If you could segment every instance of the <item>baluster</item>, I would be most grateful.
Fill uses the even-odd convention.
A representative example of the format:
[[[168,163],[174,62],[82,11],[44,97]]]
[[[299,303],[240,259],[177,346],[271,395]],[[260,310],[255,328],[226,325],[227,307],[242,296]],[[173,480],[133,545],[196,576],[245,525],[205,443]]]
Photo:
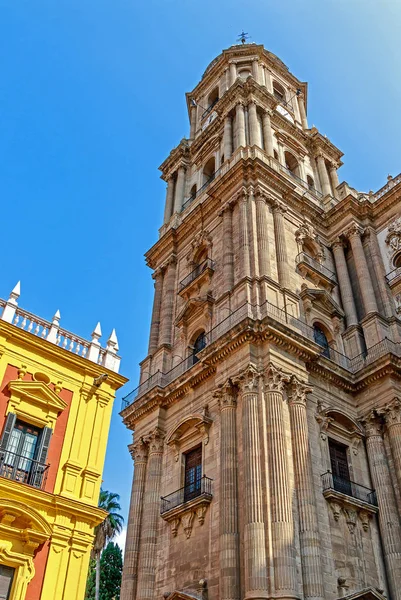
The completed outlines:
[[[47,334],[47,328],[45,327],[43,327],[41,335],[42,338],[45,338]]]
[[[14,325],[18,326],[18,324],[20,317],[17,313],[14,320]]]
[[[61,336],[59,333],[56,339],[56,345],[59,345],[61,340]]]
[[[82,352],[82,356],[85,358],[87,354],[88,350],[88,347],[87,346],[83,346]]]
[[[30,320],[29,325],[27,330],[30,334],[31,333],[33,326],[33,322],[34,321]]]
[[[24,317],[20,327],[23,329],[25,329],[27,321],[26,317]]]
[[[33,333],[35,334],[33,335],[38,335],[39,331],[39,323],[35,323],[37,322],[35,320],[34,325],[36,325]]]
[[[65,334],[63,341],[62,347],[65,349],[66,349],[68,341],[67,338],[67,337]]]
[[[70,344],[68,350],[71,351],[72,351],[74,346],[74,341],[72,337],[70,340]]]
[[[81,346],[80,348],[80,344],[81,343],[77,342],[75,350],[75,352],[78,356],[80,354]]]

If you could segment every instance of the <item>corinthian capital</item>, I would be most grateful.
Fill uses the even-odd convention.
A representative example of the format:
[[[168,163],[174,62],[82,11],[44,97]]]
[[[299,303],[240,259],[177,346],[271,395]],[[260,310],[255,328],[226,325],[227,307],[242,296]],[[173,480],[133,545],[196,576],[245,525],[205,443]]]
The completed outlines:
[[[345,246],[344,241],[339,237],[338,237],[332,242],[331,247],[333,250],[337,248],[339,248],[343,249]]]
[[[145,439],[149,446],[149,454],[153,453],[163,453],[164,439],[165,435],[160,428],[156,427]]]
[[[235,408],[236,404],[236,390],[230,378],[222,385],[214,392],[213,396],[218,399],[220,410],[224,410],[226,408]]]
[[[344,233],[345,237],[349,238],[356,237],[361,237],[364,231],[364,230],[360,225],[355,222],[353,222],[347,229]]]
[[[382,425],[380,417],[375,411],[371,411],[371,412],[362,419],[361,418],[361,423],[364,428],[365,432],[367,438],[375,436],[382,436]]]
[[[129,451],[132,457],[136,464],[140,462],[146,462],[148,454],[148,445],[142,437],[138,441],[133,443],[128,446]]]
[[[266,391],[273,392],[277,392],[282,393],[284,389],[285,384],[289,382],[291,377],[283,371],[275,366],[271,361],[267,367],[265,371],[264,383]]]
[[[250,363],[235,380],[234,382],[239,388],[242,394],[252,392],[257,393],[258,389],[258,384],[261,373]]]
[[[392,425],[401,424],[401,402],[399,398],[395,397],[384,409],[382,412],[386,423],[388,427],[391,427]]]
[[[290,380],[288,388],[288,398],[289,404],[300,404],[306,407],[307,395],[313,391],[313,388],[302,382],[294,375],[293,375]]]

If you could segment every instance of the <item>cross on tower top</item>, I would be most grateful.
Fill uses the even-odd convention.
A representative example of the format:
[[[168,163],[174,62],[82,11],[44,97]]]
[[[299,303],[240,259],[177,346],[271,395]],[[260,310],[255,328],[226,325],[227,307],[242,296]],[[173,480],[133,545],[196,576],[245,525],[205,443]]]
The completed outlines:
[[[248,38],[250,37],[248,33],[247,33],[242,30],[242,31],[239,35],[237,41],[239,41],[243,44],[245,44]]]

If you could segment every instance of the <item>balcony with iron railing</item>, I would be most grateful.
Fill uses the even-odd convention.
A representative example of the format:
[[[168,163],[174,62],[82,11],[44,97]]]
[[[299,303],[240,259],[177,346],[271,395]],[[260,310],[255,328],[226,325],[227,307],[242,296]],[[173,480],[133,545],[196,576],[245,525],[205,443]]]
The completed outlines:
[[[388,284],[392,287],[396,285],[397,283],[401,282],[401,266],[394,269],[388,273],[386,275],[386,280]]]
[[[48,473],[49,465],[16,453],[5,450],[0,452],[0,476],[5,478],[23,483],[39,489],[44,489]]]
[[[197,499],[201,501],[205,501],[210,502],[212,498],[212,479],[204,476],[199,479],[194,481],[164,497],[161,497],[161,504],[160,511],[161,515],[164,515],[170,511]]]
[[[179,284],[179,292],[181,292],[185,289],[192,283],[199,278],[204,275],[211,275],[214,270],[214,261],[209,258],[200,264],[195,267]]]
[[[337,285],[337,281],[335,273],[326,267],[317,260],[312,257],[305,252],[301,251],[296,257],[295,260],[297,267],[301,274],[305,273],[309,273],[315,277],[317,276],[322,279],[322,283],[330,286],[331,287]]]
[[[344,478],[334,475],[329,471],[328,471],[322,475],[323,492],[326,497],[332,492],[344,495],[357,500],[371,505],[377,507],[378,505],[375,491],[365,486]]]
[[[202,114],[201,118],[202,120],[208,116],[218,102],[220,98],[216,98],[204,111]]]

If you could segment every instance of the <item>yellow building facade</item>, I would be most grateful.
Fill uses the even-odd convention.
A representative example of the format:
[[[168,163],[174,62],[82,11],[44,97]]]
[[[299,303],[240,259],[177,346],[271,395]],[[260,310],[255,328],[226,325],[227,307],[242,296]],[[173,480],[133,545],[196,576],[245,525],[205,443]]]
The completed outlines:
[[[98,324],[90,342],[60,328],[58,311],[50,323],[18,308],[19,285],[16,285],[8,301],[0,301],[0,600],[83,600],[93,537],[94,527],[104,519],[105,513],[97,507],[113,403],[116,392],[127,380],[118,373],[119,363],[117,339],[114,330],[103,349],[100,344],[101,330]]]

